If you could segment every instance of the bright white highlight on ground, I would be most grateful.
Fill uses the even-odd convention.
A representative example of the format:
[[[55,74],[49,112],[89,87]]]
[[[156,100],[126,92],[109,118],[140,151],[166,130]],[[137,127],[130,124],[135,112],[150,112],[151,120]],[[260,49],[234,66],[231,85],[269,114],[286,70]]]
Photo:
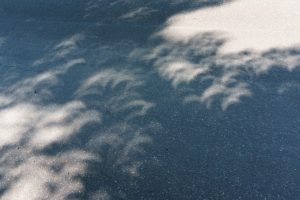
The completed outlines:
[[[222,38],[225,37],[226,41],[220,50],[221,53],[234,53],[245,50],[249,50],[261,52],[266,51],[272,48],[282,48],[300,45],[300,0],[235,0],[219,6],[201,9],[176,15],[172,17],[168,20],[167,25],[159,34],[168,40],[175,42],[187,42],[191,39],[205,32],[209,32],[220,33]]]

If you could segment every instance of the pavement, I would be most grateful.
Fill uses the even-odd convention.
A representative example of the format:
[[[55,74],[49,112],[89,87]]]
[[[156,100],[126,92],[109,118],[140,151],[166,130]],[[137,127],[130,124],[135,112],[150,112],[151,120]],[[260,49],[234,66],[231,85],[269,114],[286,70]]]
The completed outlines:
[[[238,0],[234,1],[206,0],[139,1],[135,0],[54,0],[50,1],[36,0],[1,0],[0,7],[0,200],[69,199],[107,200],[122,199],[142,199],[261,200],[292,200],[300,198],[300,45],[298,33],[300,17],[296,10],[300,6],[298,2],[288,0],[283,3],[276,0],[271,5],[269,0],[261,1]]]

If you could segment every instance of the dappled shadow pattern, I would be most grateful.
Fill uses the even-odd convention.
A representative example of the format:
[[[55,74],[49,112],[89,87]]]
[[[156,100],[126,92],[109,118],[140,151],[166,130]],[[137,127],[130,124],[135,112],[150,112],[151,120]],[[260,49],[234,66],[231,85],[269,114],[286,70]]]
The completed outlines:
[[[300,67],[300,47],[294,47],[286,49],[272,49],[266,52],[262,53],[247,51],[234,54],[220,54],[219,49],[227,42],[220,34],[212,33],[204,33],[194,38],[188,42],[167,42],[159,45],[152,50],[144,55],[144,59],[152,62],[162,77],[170,81],[174,88],[180,88],[184,92],[186,96],[183,101],[186,103],[195,102],[205,103],[208,108],[210,108],[215,99],[221,99],[221,107],[225,111],[229,106],[239,102],[241,98],[251,96],[252,92],[251,89],[254,79],[269,72],[272,68],[281,68],[292,72]],[[190,85],[196,86],[191,88]]]
[[[107,54],[106,50],[112,47],[95,48],[94,44],[79,49],[79,45],[89,45],[89,41],[82,32],[57,40],[49,37],[49,41],[42,41],[38,38],[31,38],[32,43],[44,42],[45,47],[42,57],[30,60],[17,59],[13,60],[15,54],[6,53],[1,61],[4,83],[1,88],[1,110],[0,114],[1,124],[1,187],[2,199],[64,199],[80,197],[86,198],[90,196],[106,195],[98,192],[111,183],[104,182],[96,185],[89,195],[84,197],[86,187],[81,179],[97,172],[99,167],[105,175],[111,173],[117,178],[118,174],[124,177],[138,177],[138,169],[144,161],[140,157],[144,152],[143,145],[151,143],[151,138],[145,132],[151,128],[151,124],[138,125],[138,120],[156,105],[143,99],[142,95],[138,92],[140,87],[144,84],[141,74],[125,67],[119,70],[108,65],[107,70],[97,62],[90,61],[89,51],[96,51],[93,56]],[[15,48],[12,39],[8,37],[3,44],[3,48]],[[98,167],[92,170],[88,163],[92,163]],[[36,22],[29,22],[27,26],[36,26]],[[48,24],[43,24],[42,28],[52,27]],[[16,43],[22,45],[23,40]],[[24,48],[16,51],[23,52]],[[30,53],[38,54],[35,50]]]
[[[71,14],[56,10],[58,15],[47,13],[41,19],[46,7],[37,0],[34,7],[17,7],[14,14],[8,12],[18,4],[18,0],[0,2],[0,14],[5,16],[1,22],[0,41],[0,199],[6,199],[191,199],[294,199],[300,195],[299,168],[300,118],[299,47],[276,48],[260,53],[248,51],[222,55],[219,50],[228,40],[219,33],[209,32],[197,35],[187,42],[174,42],[162,39],[157,33],[164,28],[164,23],[170,15],[207,6],[218,5],[222,1],[189,1],[181,0],[152,2],[123,0],[117,1],[77,1],[69,7]],[[51,6],[68,5],[63,1],[52,1]]]

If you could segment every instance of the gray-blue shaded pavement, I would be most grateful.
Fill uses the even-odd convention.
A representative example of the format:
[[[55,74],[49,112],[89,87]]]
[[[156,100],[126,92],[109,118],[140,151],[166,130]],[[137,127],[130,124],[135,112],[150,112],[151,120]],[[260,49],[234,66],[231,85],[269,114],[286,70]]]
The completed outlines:
[[[0,198],[5,200],[58,199],[141,199],[262,200],[294,200],[300,198],[300,51],[298,47],[272,49],[260,54],[248,51],[227,55],[220,55],[219,50],[226,40],[216,33],[199,35],[186,43],[171,43],[153,35],[165,27],[168,18],[178,13],[213,6],[222,6],[222,1],[188,0],[158,1],[113,0],[109,1],[83,1],[1,0],[0,6]],[[299,61],[291,70],[287,62],[279,62],[292,57]]]

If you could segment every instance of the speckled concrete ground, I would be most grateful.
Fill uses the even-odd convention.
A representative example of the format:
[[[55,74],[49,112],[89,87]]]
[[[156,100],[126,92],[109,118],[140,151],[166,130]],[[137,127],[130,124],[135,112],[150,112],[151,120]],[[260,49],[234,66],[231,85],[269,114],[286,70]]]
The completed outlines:
[[[262,4],[261,9],[246,9],[260,7],[257,0],[250,1],[190,0],[155,1],[117,0],[76,0],[72,1],[12,0],[1,0],[0,7],[0,199],[7,200],[56,199],[151,199],[262,200],[292,200],[300,198],[300,44],[295,33],[299,31],[299,14],[294,12],[299,4],[289,0],[282,3],[276,0],[272,5]],[[280,28],[284,20],[267,21],[270,16],[284,17],[288,21],[285,29]],[[251,11],[267,17],[263,20],[256,19]],[[255,34],[255,38],[242,32],[251,29]],[[234,28],[232,21],[242,25],[246,29]],[[244,21],[250,16],[251,25]],[[231,49],[227,52],[228,43]]]

